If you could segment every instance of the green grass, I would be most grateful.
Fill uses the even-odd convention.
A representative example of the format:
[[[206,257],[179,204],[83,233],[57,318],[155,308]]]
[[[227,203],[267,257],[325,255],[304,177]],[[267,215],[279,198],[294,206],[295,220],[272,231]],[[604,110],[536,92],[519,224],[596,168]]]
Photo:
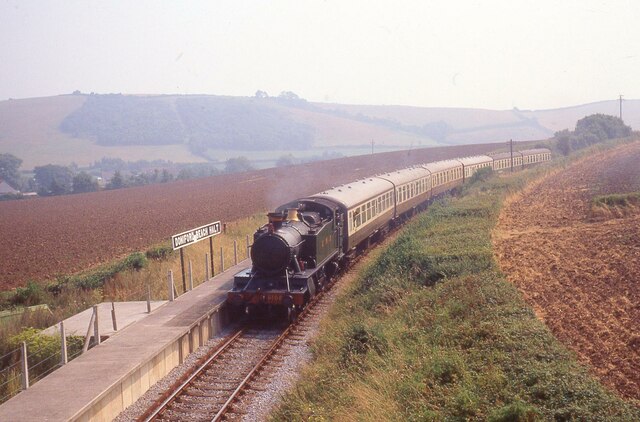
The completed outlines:
[[[630,192],[632,193],[615,194],[596,196],[592,199],[592,206],[619,207],[623,207],[636,206],[640,204],[640,192]]]
[[[437,203],[409,224],[403,232],[340,298],[323,324],[322,332],[312,346],[314,361],[305,371],[302,379],[272,416],[272,420],[421,421],[447,421],[622,420],[640,420],[640,411],[603,388],[535,316],[516,288],[505,280],[497,267],[492,250],[491,231],[496,223],[502,201],[506,196],[519,190],[543,170],[535,169],[507,177],[493,177],[466,190],[464,196]]]

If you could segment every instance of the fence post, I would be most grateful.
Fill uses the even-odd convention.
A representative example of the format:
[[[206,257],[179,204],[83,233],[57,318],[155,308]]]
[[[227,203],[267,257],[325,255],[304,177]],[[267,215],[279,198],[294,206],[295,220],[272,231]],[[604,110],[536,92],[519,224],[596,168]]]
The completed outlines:
[[[205,281],[209,280],[210,276],[209,275],[209,255],[207,254],[205,254],[205,262],[204,260],[205,268]]]
[[[85,339],[83,347],[83,353],[87,351],[89,346],[90,335],[94,320],[95,316],[95,312],[92,312],[92,314],[90,320],[85,337]]]
[[[223,249],[221,246],[220,251],[220,256],[221,268],[221,272],[224,272],[224,256]]]
[[[185,273],[184,254],[184,248],[180,248],[181,271],[182,275],[183,292],[187,292],[186,279]]]
[[[175,290],[173,278],[173,274],[172,270],[168,270],[168,283],[169,297],[169,301],[174,301],[175,299],[174,288]]]
[[[237,255],[237,240],[234,240],[234,265],[236,265],[238,264]]]
[[[189,260],[188,270],[189,278],[189,290],[193,290],[193,273],[192,262],[193,261]]]
[[[67,344],[66,339],[66,335],[64,325],[64,324],[61,320],[60,324],[61,344],[61,365],[64,365],[68,363]]]
[[[97,345],[101,344],[99,328],[99,320],[98,309],[98,305],[94,305],[93,307],[95,316],[94,323],[94,335],[95,345]]]
[[[250,256],[250,242],[249,235],[246,235],[246,257],[249,258]]]
[[[21,358],[22,376],[21,381],[22,385],[22,389],[25,390],[29,388],[29,378],[28,365],[27,344],[23,340],[21,347]]]
[[[117,325],[115,309],[115,305],[113,301],[112,302],[112,311],[111,309],[112,322],[114,331],[116,331],[118,330]]]
[[[211,277],[215,276],[214,258],[213,245],[213,237],[210,237],[209,240],[210,253],[211,267]]]
[[[147,313],[151,313],[151,287],[148,283],[147,288]]]

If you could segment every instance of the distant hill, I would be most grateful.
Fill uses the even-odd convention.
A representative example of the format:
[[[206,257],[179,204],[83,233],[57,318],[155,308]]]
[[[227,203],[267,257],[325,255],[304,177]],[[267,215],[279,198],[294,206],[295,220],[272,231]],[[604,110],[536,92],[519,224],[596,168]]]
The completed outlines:
[[[345,155],[369,153],[373,142],[377,152],[428,146],[481,143],[490,141],[547,139],[556,131],[567,128],[573,129],[576,121],[588,114],[599,113],[618,115],[618,101],[607,101],[553,110],[495,110],[393,106],[375,106],[310,103],[295,96],[258,98],[197,95],[182,96],[174,95],[147,96],[137,95],[79,95],[0,101],[0,153],[11,153],[23,159],[23,169],[50,163],[67,165],[73,162],[83,166],[106,157],[116,157],[128,161],[161,159],[182,162],[222,161],[229,157],[245,155],[254,160],[274,159],[288,153],[298,156],[322,155],[330,151]],[[640,127],[640,100],[624,100],[625,122],[635,128]]]

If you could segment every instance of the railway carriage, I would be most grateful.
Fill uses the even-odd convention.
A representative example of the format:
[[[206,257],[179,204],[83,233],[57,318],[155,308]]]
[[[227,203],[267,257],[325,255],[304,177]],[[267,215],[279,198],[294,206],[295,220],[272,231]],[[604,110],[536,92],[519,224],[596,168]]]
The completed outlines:
[[[522,163],[523,167],[536,164],[545,161],[549,161],[551,157],[551,153],[549,149],[543,148],[539,148],[535,149],[531,149],[519,151],[522,156]]]
[[[490,154],[493,160],[493,167],[494,171],[501,172],[505,170],[510,170],[512,167],[512,156],[513,158],[513,168],[515,168],[522,165],[522,155],[518,153],[514,153],[513,155],[509,152],[505,152],[503,153]],[[518,164],[518,158],[520,162]]]
[[[371,238],[380,235],[384,235],[388,230],[389,222],[395,217],[394,185],[389,181],[376,177],[371,177],[341,186],[313,195],[311,197],[333,202],[340,210],[343,222],[342,242],[342,253],[347,254],[353,254],[358,247],[367,248]]]
[[[477,156],[473,156],[461,158],[458,160],[463,166],[463,181],[472,176],[474,173],[483,168],[493,168],[493,160],[491,157],[484,155],[479,155]]]
[[[394,185],[395,212],[393,216],[394,220],[403,219],[409,217],[415,213],[415,211],[423,208],[431,197],[431,192],[432,188],[431,181],[431,174],[425,167],[413,167],[376,176],[389,182]]]
[[[431,194],[433,198],[462,184],[463,178],[463,166],[461,162],[457,160],[447,160],[424,164],[422,167],[426,169],[431,173],[432,190]]]

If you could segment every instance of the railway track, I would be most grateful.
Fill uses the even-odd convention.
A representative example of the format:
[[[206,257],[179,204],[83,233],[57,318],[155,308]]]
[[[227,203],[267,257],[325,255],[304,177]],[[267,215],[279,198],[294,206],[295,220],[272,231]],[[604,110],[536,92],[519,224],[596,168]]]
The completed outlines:
[[[142,421],[203,421],[240,420],[243,413],[240,399],[249,390],[261,390],[261,383],[268,381],[269,374],[275,370],[286,357],[288,347],[294,346],[304,340],[305,333],[321,308],[327,306],[325,294],[320,294],[308,305],[295,322],[285,327],[264,327],[245,325],[227,337],[221,345],[214,349],[197,364],[194,370],[184,376],[164,395],[137,420]]]

